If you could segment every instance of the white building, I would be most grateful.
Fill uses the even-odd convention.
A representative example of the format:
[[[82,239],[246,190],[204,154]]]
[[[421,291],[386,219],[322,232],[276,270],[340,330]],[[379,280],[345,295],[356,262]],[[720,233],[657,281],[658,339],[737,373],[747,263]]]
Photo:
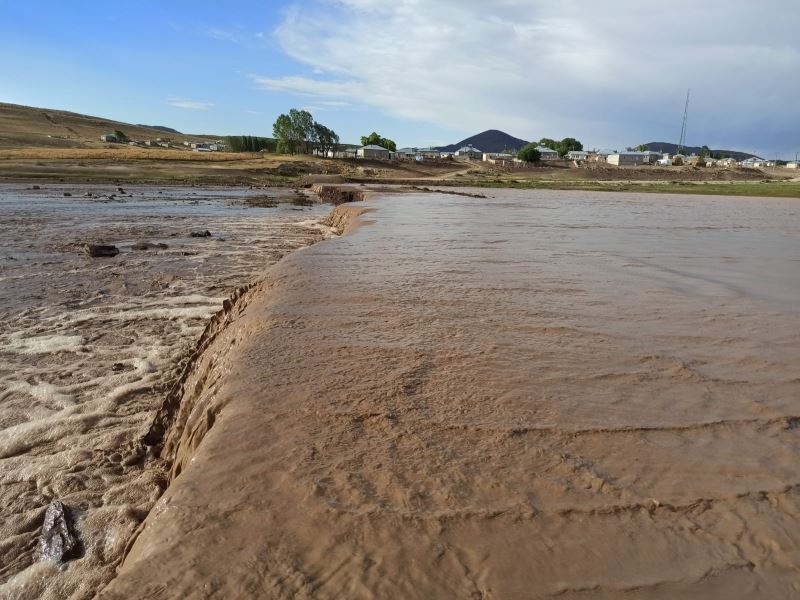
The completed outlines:
[[[100,136],[100,140],[104,142],[108,142],[115,143],[119,141],[116,135],[112,134],[106,134]]]
[[[621,153],[612,154],[607,157],[607,163],[618,166],[635,166],[647,164],[651,164],[651,152],[623,152]],[[658,159],[652,159],[654,161]]]
[[[800,162],[792,161],[794,162],[789,162],[784,166],[787,168],[792,169],[796,169],[800,168]]]
[[[368,159],[388,160],[392,153],[386,148],[376,145],[369,145],[358,148],[357,153],[357,158]]]

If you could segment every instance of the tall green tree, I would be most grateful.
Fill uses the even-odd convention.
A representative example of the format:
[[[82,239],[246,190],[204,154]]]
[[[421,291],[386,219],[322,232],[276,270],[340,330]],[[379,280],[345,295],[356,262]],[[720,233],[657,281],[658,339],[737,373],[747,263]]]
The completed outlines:
[[[392,151],[396,151],[396,143],[392,140],[387,138],[381,137],[378,133],[373,131],[370,135],[361,137],[361,142],[362,146],[373,145],[377,145]]]
[[[278,141],[278,152],[285,153],[295,154],[297,150],[297,141],[293,123],[289,115],[285,114],[281,114],[277,119],[273,126],[273,135]]]
[[[554,149],[558,151],[560,157],[564,157],[569,151],[579,151],[583,150],[583,145],[580,141],[572,137],[568,137],[561,140]]]
[[[541,158],[541,154],[537,148],[537,143],[530,143],[521,149],[517,156],[521,160],[525,162],[530,163],[539,162]]]
[[[319,123],[314,123],[314,135],[316,147],[322,151],[323,155],[331,150],[335,150],[339,143],[339,136],[331,129],[326,126]]]
[[[310,153],[313,141],[314,131],[314,120],[312,116],[308,111],[295,109],[290,109],[289,115],[296,144],[303,149],[304,153]]]
[[[276,142],[277,152],[294,154],[298,152],[310,153],[315,149],[330,150],[339,144],[339,136],[331,129],[315,121],[312,115],[307,110],[291,109],[288,114],[280,114],[273,125],[273,132]]]
[[[552,149],[558,151],[559,142],[555,140],[548,138],[542,137],[539,142],[538,145]]]

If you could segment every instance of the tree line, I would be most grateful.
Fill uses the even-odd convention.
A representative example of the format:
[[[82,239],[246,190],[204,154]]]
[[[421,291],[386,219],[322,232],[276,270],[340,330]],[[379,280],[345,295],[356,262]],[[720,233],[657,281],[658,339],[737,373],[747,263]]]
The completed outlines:
[[[557,152],[560,157],[564,157],[571,151],[579,151],[583,150],[583,144],[578,140],[572,137],[568,137],[558,141],[548,138],[542,138],[539,142],[531,143],[522,148],[516,157],[525,162],[538,162],[541,158],[541,154],[538,148],[540,146],[548,148]]]
[[[277,148],[277,144],[276,140],[270,138],[253,136],[228,136],[226,139],[227,150],[234,152],[261,152],[259,151],[275,152]]]

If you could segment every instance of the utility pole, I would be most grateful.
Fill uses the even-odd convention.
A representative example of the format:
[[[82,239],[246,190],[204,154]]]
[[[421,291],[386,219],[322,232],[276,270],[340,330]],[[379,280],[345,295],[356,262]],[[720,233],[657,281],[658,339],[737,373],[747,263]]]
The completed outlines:
[[[688,112],[690,97],[690,89],[688,89],[686,97],[684,114],[683,116],[681,132],[678,146],[678,150],[677,154],[682,154],[685,146],[685,142],[687,126],[688,118]]]

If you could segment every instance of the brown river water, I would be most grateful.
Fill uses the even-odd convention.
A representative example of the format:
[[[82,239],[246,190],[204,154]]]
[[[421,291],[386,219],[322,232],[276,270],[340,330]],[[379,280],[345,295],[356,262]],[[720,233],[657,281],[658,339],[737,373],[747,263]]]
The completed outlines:
[[[40,561],[5,584],[18,597],[52,594],[52,579],[82,572],[81,560],[127,552],[117,575],[104,589],[89,582],[72,596],[91,590],[104,599],[161,598],[792,598],[800,594],[800,370],[800,202],[792,200],[537,191],[489,190],[485,199],[438,194],[374,194],[368,202],[337,208],[337,216],[356,225],[347,234],[285,256],[229,312],[229,324],[212,339],[183,383],[180,404],[159,412],[148,449],[169,467],[169,485],[157,501],[166,474],[155,457],[126,468],[129,452],[111,450],[88,471],[64,469],[58,494],[75,493],[73,505],[86,509],[80,487],[110,490],[79,522],[87,557],[57,566]],[[58,438],[29,449],[15,441],[3,472],[19,499],[48,491],[46,465],[60,455]],[[81,427],[118,431],[123,450],[136,418],[102,406],[97,420]],[[54,429],[74,411],[65,399],[42,417]],[[26,337],[2,342],[18,354],[42,347]],[[133,467],[138,481],[117,495],[112,486]],[[77,442],[61,449],[65,465],[87,453]],[[41,509],[19,524],[20,535],[41,525]]]
[[[192,375],[161,452],[172,461],[172,483],[148,516],[118,575],[101,598],[201,598],[792,598],[800,595],[800,370],[800,202],[790,200],[493,190],[486,199],[427,194],[375,195],[349,235],[314,245],[278,263]]]
[[[129,538],[168,483],[163,467],[152,461],[147,465],[138,443],[208,321],[235,289],[256,279],[263,270],[289,252],[331,235],[318,221],[331,211],[328,205],[303,206],[297,195],[281,190],[131,187],[120,193],[116,186],[45,186],[36,191],[21,185],[0,185],[0,598],[89,598],[112,578]],[[61,566],[40,559],[39,536],[46,507],[55,500],[67,505],[81,542],[77,558]],[[84,242],[114,243],[122,252],[114,258],[90,258],[80,248]],[[163,243],[167,248],[133,249],[138,242]],[[191,238],[191,233],[209,230],[210,237]],[[251,200],[270,208],[249,207]]]

